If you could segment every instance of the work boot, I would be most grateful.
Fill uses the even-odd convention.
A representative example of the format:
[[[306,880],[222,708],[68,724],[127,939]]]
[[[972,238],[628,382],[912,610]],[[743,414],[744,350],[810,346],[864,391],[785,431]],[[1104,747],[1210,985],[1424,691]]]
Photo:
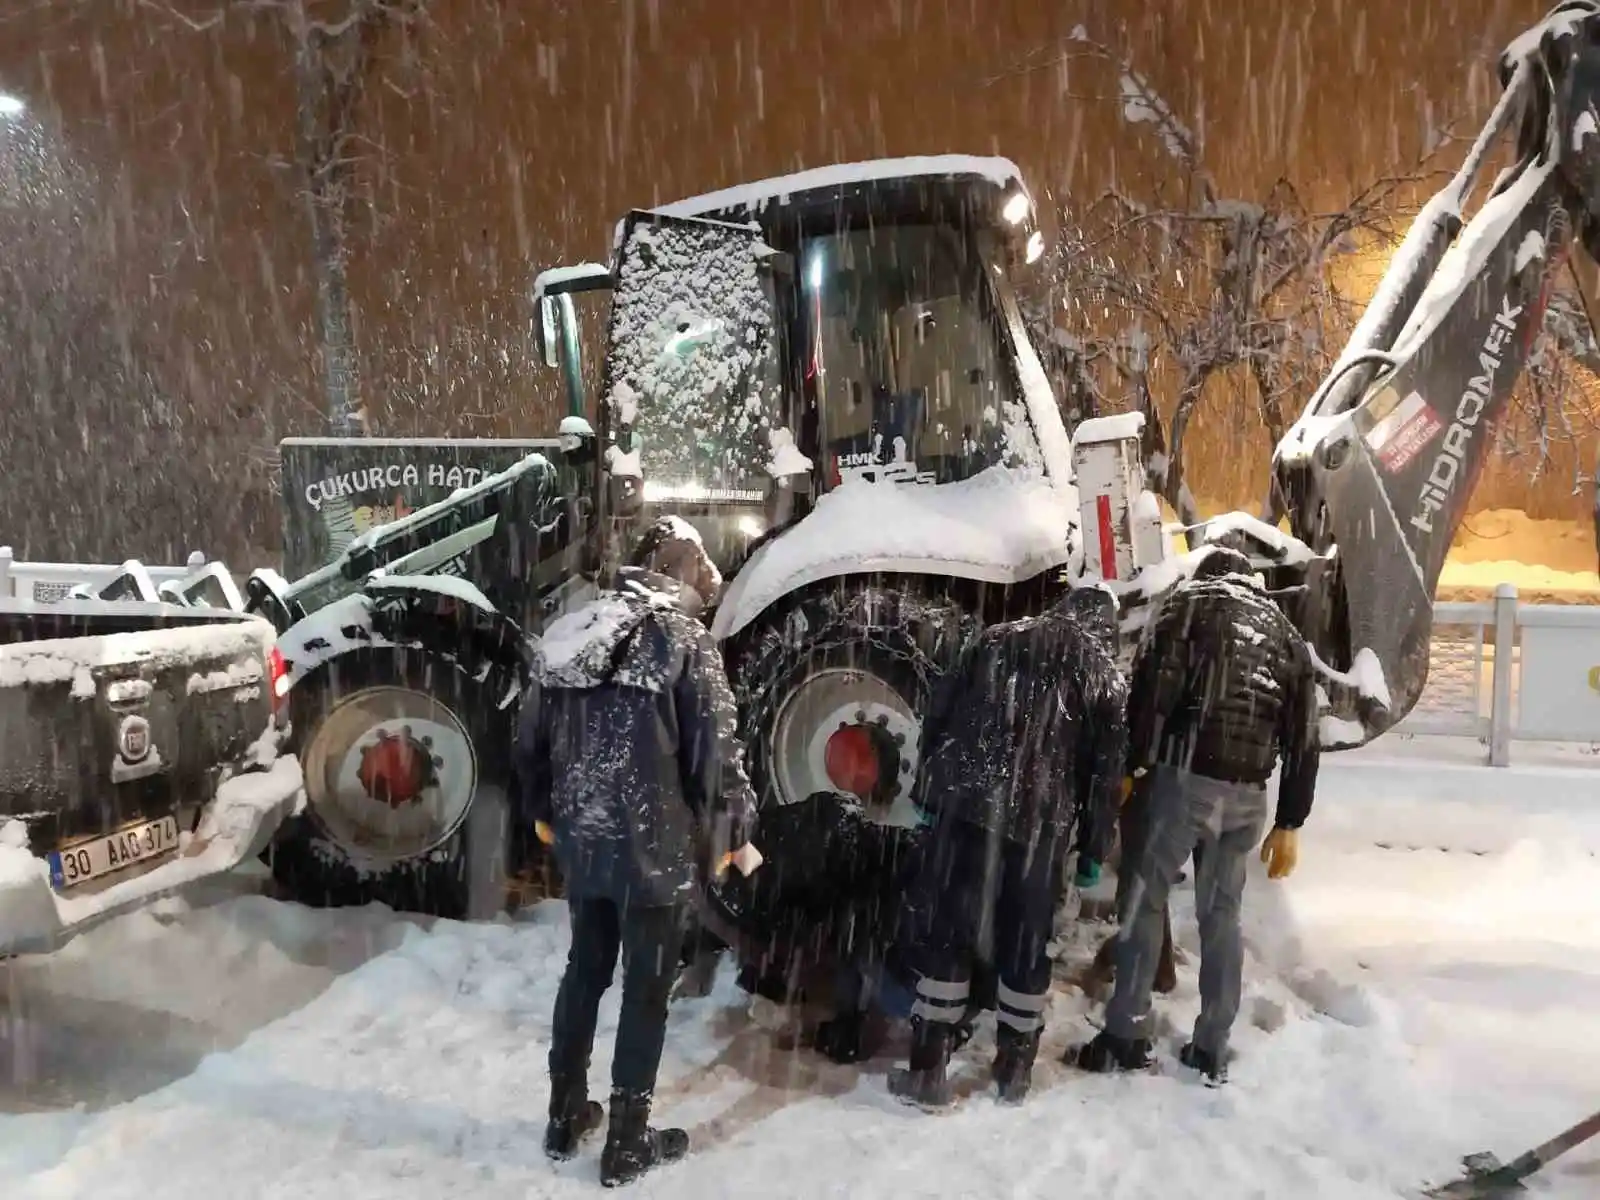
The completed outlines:
[[[914,1019],[912,1044],[908,1069],[891,1071],[888,1080],[889,1092],[905,1102],[927,1109],[945,1108],[954,1100],[947,1074],[951,1050],[951,1029],[947,1024]]]
[[[1091,1073],[1107,1073],[1115,1071],[1133,1071],[1147,1069],[1151,1064],[1151,1044],[1147,1039],[1123,1038],[1103,1031],[1088,1043],[1068,1050],[1063,1061]]]
[[[1217,1087],[1226,1082],[1226,1066],[1219,1055],[1196,1046],[1192,1041],[1185,1044],[1179,1052],[1179,1061],[1183,1066],[1204,1076],[1208,1086]]]
[[[614,1089],[611,1095],[609,1123],[606,1140],[601,1156],[601,1182],[604,1187],[616,1187],[634,1181],[653,1167],[682,1159],[689,1150],[688,1132],[678,1128],[656,1129],[649,1127],[651,1097],[647,1094],[629,1093]]]
[[[817,1051],[832,1062],[843,1064],[858,1063],[868,1056],[864,1048],[863,1032],[865,1024],[865,1015],[861,1010],[853,1008],[817,1025],[814,1037],[814,1045]]]
[[[565,1160],[573,1157],[586,1137],[599,1128],[604,1116],[601,1105],[587,1097],[587,1081],[581,1076],[552,1076],[549,1116],[544,1142],[544,1152],[553,1160]]]
[[[1001,1024],[996,1031],[996,1053],[992,1074],[998,1090],[998,1097],[1001,1103],[1018,1104],[1025,1100],[1030,1090],[1032,1072],[1041,1037],[1040,1031],[1024,1034]]]

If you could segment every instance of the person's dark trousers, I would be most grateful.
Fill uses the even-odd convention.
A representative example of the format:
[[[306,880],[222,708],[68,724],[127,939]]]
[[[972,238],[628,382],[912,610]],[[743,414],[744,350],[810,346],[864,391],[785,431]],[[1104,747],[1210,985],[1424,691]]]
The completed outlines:
[[[611,984],[620,950],[623,960],[623,994],[612,1069],[613,1089],[647,1097],[653,1093],[663,1047],[670,991],[679,965],[684,933],[683,909],[675,906],[622,909],[607,899],[570,900],[572,937],[567,966],[557,994],[549,1066],[552,1079],[585,1079],[591,1057],[601,998]]]
[[[996,1051],[994,1074],[1001,1100],[1014,1103],[1026,1098],[1043,1028],[1052,972],[1048,948],[1052,937],[1056,907],[1062,892],[1065,855],[1055,840],[1048,837],[1033,845],[1007,841],[1002,845],[999,884],[995,900],[991,944],[991,960],[996,977]]]
[[[1047,951],[1062,880],[1063,856],[1053,838],[1033,845],[1010,842],[977,826],[954,820],[941,831],[930,865],[918,888],[918,983],[912,1021],[923,1028],[925,1039],[914,1039],[911,1069],[941,1074],[951,1044],[968,1015],[975,959],[986,959],[996,976],[997,1074],[1003,1093],[1020,1100],[1036,1054],[1051,977],[1051,961]],[[924,1040],[930,1049],[925,1058],[916,1052]]]
[[[990,881],[997,873],[1000,843],[981,829],[958,820],[945,820],[935,830],[933,847],[914,885],[911,900],[911,961],[918,978],[912,1019],[932,1025],[955,1027],[964,1019],[972,987],[974,959],[986,948],[980,945],[983,923],[992,911]]]

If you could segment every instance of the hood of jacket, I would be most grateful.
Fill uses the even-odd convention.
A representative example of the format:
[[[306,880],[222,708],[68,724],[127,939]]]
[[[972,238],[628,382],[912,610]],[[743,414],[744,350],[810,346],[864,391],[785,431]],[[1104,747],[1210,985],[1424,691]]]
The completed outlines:
[[[652,639],[641,638],[642,628],[653,612],[670,611],[686,617],[699,607],[698,596],[688,587],[664,575],[635,568],[624,568],[618,573],[613,587],[586,605],[555,620],[541,637],[535,652],[533,670],[542,686],[590,689],[612,682],[659,688],[666,664],[657,660]]]

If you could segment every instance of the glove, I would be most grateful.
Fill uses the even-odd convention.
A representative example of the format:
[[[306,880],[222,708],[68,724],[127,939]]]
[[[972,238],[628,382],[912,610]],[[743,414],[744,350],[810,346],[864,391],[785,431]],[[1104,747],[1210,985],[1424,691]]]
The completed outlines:
[[[748,842],[736,850],[725,853],[719,861],[715,875],[719,880],[727,871],[730,866],[736,866],[742,875],[748,876],[762,864],[763,858],[758,850]]]
[[[1279,827],[1273,829],[1267,836],[1261,848],[1260,859],[1268,868],[1268,879],[1278,880],[1289,877],[1296,868],[1298,860],[1298,831]]]
[[[540,842],[546,845],[553,844],[554,837],[552,829],[546,822],[540,821],[535,821],[535,832]]]
[[[1126,804],[1130,798],[1134,787],[1134,780],[1132,776],[1125,776],[1122,781],[1120,795],[1120,804]]]
[[[1073,884],[1080,889],[1088,889],[1097,885],[1101,876],[1101,864],[1094,859],[1079,859]]]

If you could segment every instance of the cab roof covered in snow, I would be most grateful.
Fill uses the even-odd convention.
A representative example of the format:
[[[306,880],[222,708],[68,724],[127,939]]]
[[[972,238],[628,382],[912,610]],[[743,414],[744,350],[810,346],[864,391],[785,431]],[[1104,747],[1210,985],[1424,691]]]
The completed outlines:
[[[739,185],[652,208],[648,211],[671,217],[697,217],[735,221],[772,216],[772,210],[834,209],[841,199],[872,207],[927,212],[930,184],[971,197],[976,191],[995,196],[997,203],[1008,194],[1028,196],[1019,166],[1007,158],[950,154],[946,155],[880,159],[832,165]],[[1030,198],[1018,227],[1031,231],[1032,203]],[[620,245],[624,222],[617,223],[613,245]],[[915,190],[918,194],[908,200],[903,194]]]
[[[756,210],[774,201],[785,202],[792,196],[815,191],[836,191],[853,186],[907,179],[967,177],[984,180],[1001,189],[1022,185],[1022,175],[1016,164],[1006,158],[947,155],[883,159],[832,165],[736,186],[657,207],[651,211],[674,216],[698,216],[738,210]]]

